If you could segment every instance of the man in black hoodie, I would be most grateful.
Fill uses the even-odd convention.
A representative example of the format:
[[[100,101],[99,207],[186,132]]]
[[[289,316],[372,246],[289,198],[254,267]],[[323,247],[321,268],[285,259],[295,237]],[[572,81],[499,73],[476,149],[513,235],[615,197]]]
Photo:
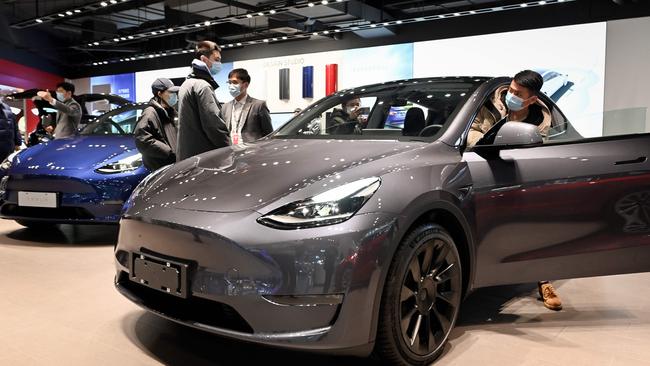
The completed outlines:
[[[192,63],[192,72],[183,83],[179,91],[179,125],[177,159],[179,161],[207,151],[227,146],[230,144],[229,132],[226,124],[220,116],[220,105],[214,93],[218,86],[214,78],[221,69],[221,58],[220,49],[216,43],[209,41],[202,41],[197,44],[195,58]]]
[[[152,85],[153,98],[150,100],[149,105],[144,111],[134,130],[136,146],[142,155],[144,164],[149,170],[154,171],[168,164],[172,164],[176,161],[177,135],[177,128],[174,122],[175,112],[174,107],[177,102],[177,94],[179,87],[175,86],[169,79],[163,78],[158,78]]]

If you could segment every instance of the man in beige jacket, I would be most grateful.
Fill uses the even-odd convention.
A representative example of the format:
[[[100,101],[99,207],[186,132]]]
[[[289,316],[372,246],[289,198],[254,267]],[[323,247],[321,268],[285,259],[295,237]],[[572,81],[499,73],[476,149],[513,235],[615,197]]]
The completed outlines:
[[[536,125],[543,137],[547,136],[551,123],[551,113],[547,106],[537,97],[544,82],[540,74],[530,70],[525,70],[516,74],[510,85],[497,88],[492,96],[480,110],[471,127],[468,137],[468,147],[476,144],[491,127],[504,118],[508,121],[517,121],[529,123]]]

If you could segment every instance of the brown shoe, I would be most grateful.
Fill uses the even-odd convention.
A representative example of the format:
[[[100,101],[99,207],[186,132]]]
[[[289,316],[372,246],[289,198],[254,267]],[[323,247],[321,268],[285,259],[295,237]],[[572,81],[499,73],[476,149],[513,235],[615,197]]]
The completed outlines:
[[[562,309],[562,304],[560,299],[551,283],[547,282],[538,282],[538,289],[541,301],[542,299],[545,307],[551,310],[557,311]]]

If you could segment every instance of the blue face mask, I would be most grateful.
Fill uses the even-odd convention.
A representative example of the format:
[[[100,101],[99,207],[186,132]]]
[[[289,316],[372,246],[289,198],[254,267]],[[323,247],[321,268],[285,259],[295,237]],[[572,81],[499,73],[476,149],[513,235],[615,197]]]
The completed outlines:
[[[210,72],[213,77],[217,75],[221,70],[222,66],[221,62],[217,61],[213,61],[212,64],[212,66],[210,68]]]
[[[56,99],[60,101],[60,102],[64,102],[65,100],[64,93],[56,92]]]
[[[524,100],[521,98],[514,95],[509,92],[507,92],[506,97],[506,104],[508,109],[512,111],[519,111],[523,109],[524,107]]]
[[[175,106],[178,101],[178,94],[174,93],[170,93],[172,94],[169,94],[169,99],[167,99],[167,104],[171,107]]]
[[[228,86],[230,95],[233,97],[236,97],[240,95],[241,93],[241,85],[239,84],[235,84],[229,83]]]

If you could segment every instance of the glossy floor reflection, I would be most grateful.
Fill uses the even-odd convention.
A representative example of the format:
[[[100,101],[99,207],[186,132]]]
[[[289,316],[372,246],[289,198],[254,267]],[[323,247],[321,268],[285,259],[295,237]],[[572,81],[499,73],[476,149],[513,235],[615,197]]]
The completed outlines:
[[[62,226],[52,231],[29,231],[11,221],[0,220],[0,350],[0,365],[175,365],[245,365],[271,363],[298,365],[373,365],[371,361],[300,353],[238,343],[178,325],[142,311],[115,291],[112,284],[113,273],[112,249],[117,237],[117,228],[108,226]],[[564,311],[550,312],[536,299],[534,285],[507,286],[480,290],[469,297],[463,306],[459,322],[444,353],[436,365],[634,365],[650,365],[650,274],[641,274],[561,281],[554,282],[564,302]]]

